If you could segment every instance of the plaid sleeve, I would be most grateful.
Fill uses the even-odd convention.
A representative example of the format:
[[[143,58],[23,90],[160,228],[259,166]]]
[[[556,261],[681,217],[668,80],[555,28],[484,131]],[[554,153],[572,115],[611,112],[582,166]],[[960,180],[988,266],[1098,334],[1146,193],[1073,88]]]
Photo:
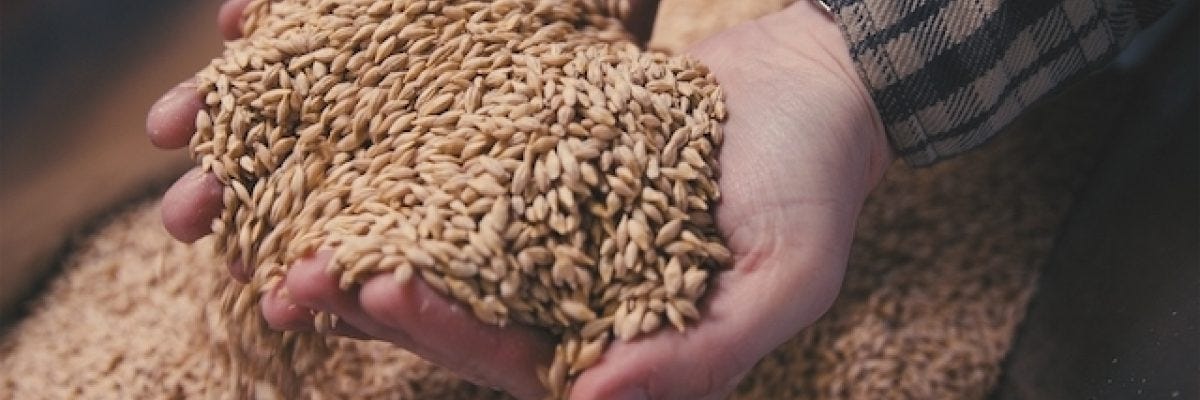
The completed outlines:
[[[925,165],[978,146],[1014,119],[1021,111],[1062,84],[1108,63],[1140,28],[1150,23],[1172,6],[1173,0],[826,0],[844,33],[860,73],[870,90],[896,151],[912,165]]]

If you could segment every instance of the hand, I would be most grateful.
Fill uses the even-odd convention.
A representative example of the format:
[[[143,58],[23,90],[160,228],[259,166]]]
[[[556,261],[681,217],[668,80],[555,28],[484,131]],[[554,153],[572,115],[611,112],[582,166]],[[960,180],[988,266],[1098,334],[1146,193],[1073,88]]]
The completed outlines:
[[[716,275],[698,325],[682,334],[669,330],[629,343],[616,343],[605,353],[603,362],[582,374],[573,387],[574,399],[714,399],[725,398],[759,359],[820,317],[836,298],[846,266],[856,220],[866,196],[881,179],[893,156],[870,96],[856,72],[844,40],[834,22],[810,1],[800,1],[783,11],[718,34],[688,51],[711,69],[726,93],[729,118],[725,125],[725,141],[719,155],[722,199],[717,209],[717,222],[736,260],[731,269]]]
[[[785,11],[725,32],[692,49],[692,54],[710,67],[726,91],[730,117],[721,154],[723,200],[717,211],[718,222],[736,260],[735,266],[714,278],[700,323],[682,334],[667,330],[627,343],[614,343],[597,366],[584,373],[575,384],[573,398],[704,398],[725,396],[761,357],[821,315],[836,296],[845,267],[855,220],[864,199],[892,158],[870,98],[854,70],[838,28],[809,2],[800,2]],[[311,328],[310,308],[333,313],[345,320],[336,330],[347,336],[388,340],[480,383],[498,386],[521,398],[535,398],[544,392],[533,373],[535,365],[546,365],[552,352],[552,340],[539,330],[517,325],[500,328],[480,323],[467,310],[416,280],[399,287],[389,278],[370,280],[355,291],[342,292],[323,271],[329,255],[322,252],[293,266],[286,278],[287,299],[271,293],[262,299],[264,317],[279,330]],[[208,233],[208,224],[220,211],[220,183],[194,170],[174,185],[163,201],[163,223],[179,240],[192,241]],[[183,147],[192,133],[192,117],[201,106],[200,100],[186,84],[168,94],[151,110],[148,126],[153,143],[165,148]],[[237,15],[248,0],[231,0],[222,8],[221,25],[228,38],[237,32]],[[249,275],[242,266],[231,266],[231,274],[243,280]]]

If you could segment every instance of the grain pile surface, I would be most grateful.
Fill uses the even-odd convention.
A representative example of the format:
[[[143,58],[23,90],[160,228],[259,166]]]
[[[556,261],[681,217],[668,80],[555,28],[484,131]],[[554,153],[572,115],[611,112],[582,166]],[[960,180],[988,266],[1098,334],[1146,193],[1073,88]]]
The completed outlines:
[[[499,393],[480,388],[387,343],[334,338],[328,344],[332,352],[319,366],[312,368],[299,388],[282,388],[269,381],[254,382],[248,395],[230,396],[238,382],[223,349],[230,344],[220,323],[221,303],[213,300],[229,278],[219,267],[221,259],[211,251],[211,238],[201,239],[199,248],[174,241],[162,227],[157,202],[144,202],[116,215],[73,247],[63,266],[64,274],[49,287],[27,319],[0,340],[0,399],[147,399],[282,398],[289,391],[304,399],[477,399],[502,398]]]
[[[299,334],[277,335],[263,330],[255,298],[279,283],[288,266],[323,246],[334,250],[330,269],[345,290],[379,273],[392,274],[401,285],[416,276],[433,288],[470,306],[479,320],[498,325],[514,322],[545,328],[561,339],[552,362],[539,374],[554,398],[568,393],[571,379],[596,362],[611,338],[628,340],[668,325],[680,330],[701,315],[696,307],[710,272],[731,258],[716,231],[711,211],[719,196],[715,156],[721,141],[722,94],[707,69],[686,58],[642,51],[627,38],[613,11],[591,1],[255,0],[246,8],[246,38],[228,43],[225,54],[196,76],[208,108],[199,113],[190,149],[198,163],[226,184],[223,213],[213,226],[219,253],[254,269],[251,285],[227,290],[227,323],[242,346],[232,358],[251,362],[246,372],[280,371],[281,365],[253,365],[271,340],[293,356],[268,358],[290,363],[302,374],[319,338]],[[326,331],[337,316],[317,315],[317,332]]]

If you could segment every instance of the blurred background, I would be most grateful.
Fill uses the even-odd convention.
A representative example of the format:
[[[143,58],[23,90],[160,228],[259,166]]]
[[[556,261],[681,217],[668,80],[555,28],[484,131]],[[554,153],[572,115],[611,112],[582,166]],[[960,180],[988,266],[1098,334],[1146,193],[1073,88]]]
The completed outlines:
[[[154,151],[144,132],[145,113],[157,97],[207,63],[220,50],[220,36],[214,23],[219,1],[173,0],[7,0],[0,3],[0,73],[0,181],[5,189],[0,190],[0,315],[10,315],[15,301],[37,289],[28,283],[45,276],[59,249],[85,224],[120,203],[158,189],[189,166],[185,152]]]
[[[1106,139],[1097,164],[1056,238],[1053,250],[995,396],[999,398],[1058,398],[1062,394],[1128,398],[1160,383],[1184,384],[1184,397],[1200,393],[1195,377],[1200,376],[1200,203],[1200,108],[1197,104],[1199,47],[1195,1],[1180,7],[1130,49],[1105,75],[1121,85],[1119,104],[1100,108],[1118,113],[1108,131],[1095,134]],[[159,195],[169,182],[190,166],[184,151],[154,151],[144,133],[145,113],[158,96],[208,62],[222,47],[214,20],[220,0],[8,0],[0,2],[0,209],[0,332],[22,313],[21,303],[38,292],[72,238],[129,200]],[[704,7],[678,7],[672,12],[692,18],[743,18],[732,13],[707,15]],[[663,48],[685,42],[681,37],[659,36]],[[1057,103],[1095,100],[1079,95]],[[669,12],[676,2],[666,2],[660,12]]]

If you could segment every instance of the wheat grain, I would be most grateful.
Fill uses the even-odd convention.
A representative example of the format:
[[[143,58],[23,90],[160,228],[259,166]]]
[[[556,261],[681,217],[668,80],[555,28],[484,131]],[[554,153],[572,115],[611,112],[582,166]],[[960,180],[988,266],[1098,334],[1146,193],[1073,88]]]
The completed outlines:
[[[269,345],[255,332],[253,299],[279,282],[290,264],[322,246],[334,249],[329,270],[345,290],[378,273],[392,273],[398,283],[418,276],[434,290],[467,304],[478,319],[498,326],[514,321],[543,328],[562,338],[552,362],[540,375],[553,397],[565,396],[574,377],[596,362],[611,336],[627,341],[659,329],[664,317],[680,330],[701,315],[696,306],[711,270],[730,260],[708,212],[717,200],[715,157],[724,110],[720,92],[707,69],[688,59],[639,50],[612,17],[629,11],[622,1],[255,0],[247,7],[246,38],[228,43],[225,54],[196,76],[208,108],[198,113],[190,151],[199,164],[226,185],[223,211],[213,227],[219,252],[254,269],[250,286],[231,288],[227,325],[241,325],[240,347]],[[253,363],[261,377],[281,371],[303,373],[303,367]],[[318,332],[335,328],[336,316],[318,314]],[[292,342],[313,344],[317,339],[295,334]],[[292,345],[298,355],[307,347]]]

